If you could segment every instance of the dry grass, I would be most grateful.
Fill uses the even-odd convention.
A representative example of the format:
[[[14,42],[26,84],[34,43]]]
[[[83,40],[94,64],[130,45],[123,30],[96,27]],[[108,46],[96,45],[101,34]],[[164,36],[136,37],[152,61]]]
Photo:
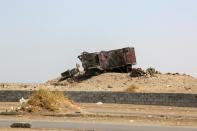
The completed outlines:
[[[57,112],[65,111],[69,109],[75,108],[74,102],[64,96],[63,92],[53,92],[45,89],[41,89],[39,90],[29,98],[28,102],[26,103],[22,106],[22,110],[30,112],[34,112],[44,110],[48,111]]]
[[[131,85],[124,91],[134,93],[139,91],[140,87],[138,84],[133,84]]]

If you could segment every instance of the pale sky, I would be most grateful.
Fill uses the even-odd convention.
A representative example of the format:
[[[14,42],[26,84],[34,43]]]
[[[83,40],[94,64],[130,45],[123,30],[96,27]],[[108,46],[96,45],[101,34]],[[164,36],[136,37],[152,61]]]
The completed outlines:
[[[0,0],[0,82],[23,82],[27,83],[36,82],[44,82],[58,76],[67,69],[75,67],[75,63],[80,61],[76,58],[81,52],[86,51],[93,52],[97,51],[114,49],[126,47],[135,47],[137,59],[137,64],[135,67],[147,68],[148,67],[153,67],[163,72],[175,72],[186,73],[197,77],[197,0]]]

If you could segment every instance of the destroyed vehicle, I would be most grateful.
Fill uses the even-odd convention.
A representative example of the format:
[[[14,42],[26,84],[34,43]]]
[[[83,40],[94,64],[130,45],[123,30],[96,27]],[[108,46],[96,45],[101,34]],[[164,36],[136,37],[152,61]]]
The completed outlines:
[[[132,68],[132,65],[136,64],[136,61],[135,52],[134,48],[131,48],[127,47],[129,48],[125,48],[114,50],[106,51],[102,51],[98,53],[90,53],[84,52],[79,56],[78,57],[81,61],[85,72],[93,72],[91,73],[98,72],[96,73],[105,72],[130,72]]]
[[[86,76],[92,76],[100,74],[104,72],[120,72],[124,73],[129,72],[132,70],[132,65],[134,65],[136,64],[136,60],[135,51],[133,47],[129,47],[125,48],[119,49],[114,50],[97,52],[93,53],[84,52],[79,56],[78,57],[82,63],[85,73]],[[71,70],[67,70],[66,72],[62,73],[62,77],[64,78],[68,78],[74,76],[78,69],[79,68],[75,68]]]

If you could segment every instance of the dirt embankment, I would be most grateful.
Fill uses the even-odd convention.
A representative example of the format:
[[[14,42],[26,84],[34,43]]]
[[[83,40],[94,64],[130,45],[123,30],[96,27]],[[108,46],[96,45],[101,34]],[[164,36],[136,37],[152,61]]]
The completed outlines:
[[[85,80],[81,82],[76,82],[70,83],[67,81],[65,81],[61,84],[65,85],[65,90],[74,90],[79,91],[77,90],[94,91],[124,91],[129,87],[134,84],[138,86],[138,92],[162,92],[175,93],[179,92],[180,93],[197,93],[197,79],[193,77],[187,75],[183,75],[175,74],[174,75],[170,74],[158,74],[154,75],[154,77],[147,76],[137,77],[134,78],[129,76],[129,74],[125,73],[107,73],[96,76],[95,76],[89,79]]]
[[[174,74],[155,74],[154,76],[150,77],[151,76],[132,77],[127,73],[105,73],[100,75],[91,77],[91,78],[81,81],[76,82],[76,81],[69,80],[65,80],[61,82],[57,82],[57,79],[51,80],[44,84],[8,84],[9,83],[0,84],[0,89],[3,90],[37,90],[42,88],[46,89],[62,91],[124,91],[132,85],[134,84],[138,86],[137,91],[138,92],[152,92],[173,93],[197,93],[197,78],[188,75]]]

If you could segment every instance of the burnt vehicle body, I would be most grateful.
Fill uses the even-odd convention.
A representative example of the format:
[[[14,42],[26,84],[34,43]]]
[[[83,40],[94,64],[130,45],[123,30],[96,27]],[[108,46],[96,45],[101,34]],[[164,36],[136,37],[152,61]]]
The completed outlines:
[[[77,57],[81,60],[83,68],[86,73],[95,74],[95,75],[104,72],[130,72],[132,69],[132,65],[135,65],[136,63],[136,59],[135,52],[134,48],[132,48],[128,47],[128,48],[117,49],[115,50],[106,51],[102,51],[98,53],[90,53],[84,52],[79,56]]]
[[[78,57],[82,63],[82,65],[84,69],[84,75],[82,76],[88,77],[95,76],[93,75],[98,75],[104,72],[125,72],[130,72],[132,69],[132,65],[134,65],[136,64],[136,60],[135,51],[133,47],[128,47],[126,48],[118,49],[114,50],[97,52],[93,53],[84,52],[79,56]],[[70,78],[75,78],[76,74],[80,74],[79,71],[80,73],[78,66],[76,66],[78,67],[71,70],[68,70],[64,72],[60,75],[63,77],[59,81]]]

